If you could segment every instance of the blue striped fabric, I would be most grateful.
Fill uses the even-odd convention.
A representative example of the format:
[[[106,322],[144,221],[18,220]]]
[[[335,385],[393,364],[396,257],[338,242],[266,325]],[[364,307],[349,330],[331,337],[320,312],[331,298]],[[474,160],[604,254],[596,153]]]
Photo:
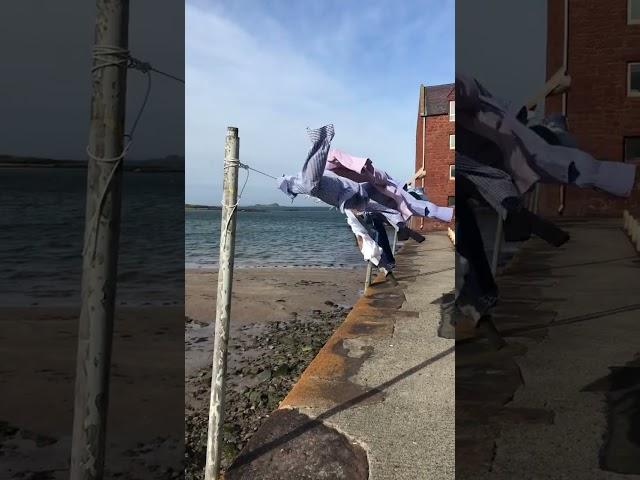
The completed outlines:
[[[502,170],[488,166],[459,153],[456,153],[456,175],[467,178],[476,188],[478,192],[487,203],[504,219],[507,214],[507,206],[511,206],[520,205],[521,200],[521,196],[510,175]]]
[[[330,145],[334,135],[334,125],[327,125],[317,129],[307,129],[312,146],[308,153],[301,173],[288,179],[287,184],[288,191],[293,195],[304,194],[313,196],[328,204],[338,208],[343,212],[346,207],[362,211],[366,206],[368,196],[362,185],[346,178],[340,177],[330,172],[325,171]]]

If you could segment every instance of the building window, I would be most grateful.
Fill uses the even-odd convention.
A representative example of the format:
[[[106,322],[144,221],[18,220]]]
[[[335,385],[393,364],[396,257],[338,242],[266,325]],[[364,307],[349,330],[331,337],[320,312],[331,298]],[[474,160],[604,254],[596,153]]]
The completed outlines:
[[[640,137],[626,137],[624,140],[624,161],[640,161]]]
[[[640,24],[640,0],[628,0],[628,24]]]
[[[451,180],[455,179],[455,165],[449,165],[449,179]]]
[[[455,134],[451,134],[450,136],[449,134],[449,148],[452,150],[456,149],[455,148]]]
[[[628,96],[640,96],[640,62],[628,63]]]
[[[449,119],[451,122],[455,121],[455,101],[450,101],[449,104]]]
[[[447,206],[451,207],[455,206],[455,196],[448,196],[447,201]]]

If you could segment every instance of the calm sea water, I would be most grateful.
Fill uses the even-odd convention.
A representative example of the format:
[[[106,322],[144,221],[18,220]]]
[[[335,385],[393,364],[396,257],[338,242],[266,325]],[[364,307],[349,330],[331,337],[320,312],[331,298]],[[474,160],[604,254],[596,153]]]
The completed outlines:
[[[24,168],[2,168],[0,172],[0,305],[78,305],[80,293],[86,180],[86,169]],[[184,175],[180,173],[146,173],[124,172],[122,223],[118,272],[118,303],[130,305],[147,304],[175,304],[184,302],[184,267],[217,267],[220,225],[220,212],[209,210],[184,210]],[[344,216],[327,208],[282,208],[253,212],[239,211],[235,260],[238,267],[306,266],[329,267],[346,267],[362,265],[362,260]]]
[[[86,170],[78,169],[30,168],[14,169],[2,168],[0,172],[0,305],[47,305],[56,304],[75,305],[79,302],[82,241],[84,229]],[[184,300],[184,218],[183,173],[146,173],[124,172],[122,222],[118,274],[118,302],[129,304],[181,304]]]
[[[271,208],[260,211],[238,211],[236,238],[235,265],[239,267],[268,267],[281,266],[294,267],[309,266],[330,268],[358,266],[364,263],[344,215],[327,207],[311,207],[307,208]],[[217,267],[220,232],[221,211],[213,210],[185,210],[185,260],[187,268],[203,268]]]

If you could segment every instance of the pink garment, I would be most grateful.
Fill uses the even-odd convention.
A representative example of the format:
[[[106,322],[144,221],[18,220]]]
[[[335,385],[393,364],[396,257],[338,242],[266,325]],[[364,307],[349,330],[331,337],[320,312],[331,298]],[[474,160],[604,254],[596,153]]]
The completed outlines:
[[[370,159],[363,157],[357,157],[333,148],[329,153],[326,169],[338,175],[360,183],[368,182],[372,184],[382,193],[392,198],[398,206],[398,210],[401,214],[406,222],[413,214],[406,200],[405,194],[409,196],[386,172],[375,169]]]

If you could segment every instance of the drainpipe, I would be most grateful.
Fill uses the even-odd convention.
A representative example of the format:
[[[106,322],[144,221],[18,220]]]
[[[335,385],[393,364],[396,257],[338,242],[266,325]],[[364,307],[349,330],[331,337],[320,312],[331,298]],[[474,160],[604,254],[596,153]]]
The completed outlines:
[[[568,45],[569,23],[569,0],[564,0],[564,38],[563,61],[563,69],[566,76],[568,69]],[[562,215],[564,211],[566,202],[566,196],[567,194],[565,185],[561,185],[560,190],[560,202],[557,214]],[[562,113],[565,117],[567,113],[567,91],[565,90],[562,94]]]
[[[426,192],[426,187],[425,183],[426,175],[425,149],[426,143],[426,116],[427,112],[426,105],[426,87],[422,86],[423,90],[422,127],[422,168],[424,175],[422,178],[422,187]],[[421,217],[420,225],[420,229],[424,229],[424,217]]]

